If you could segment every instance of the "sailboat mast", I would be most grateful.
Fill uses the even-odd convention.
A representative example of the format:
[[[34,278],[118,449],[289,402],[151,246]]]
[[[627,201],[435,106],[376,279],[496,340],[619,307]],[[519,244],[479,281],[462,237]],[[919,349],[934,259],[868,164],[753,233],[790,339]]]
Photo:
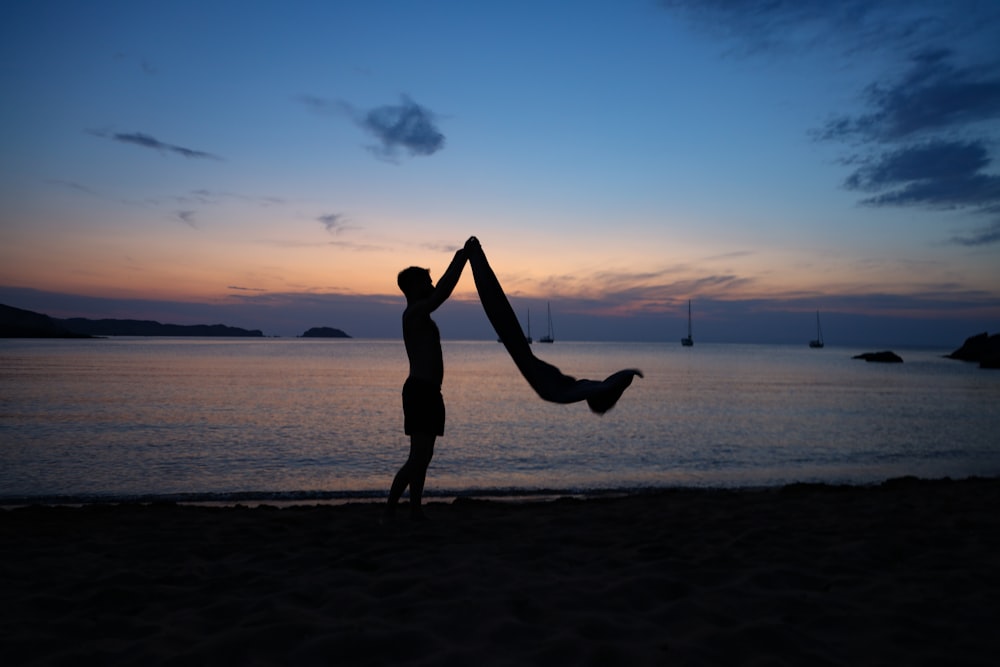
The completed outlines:
[[[692,337],[692,333],[691,310],[691,302],[689,298],[688,305],[688,338],[691,339]]]
[[[692,326],[691,315],[691,301],[689,298],[688,305],[688,329],[687,336],[681,339],[682,346],[688,347],[693,346]]]

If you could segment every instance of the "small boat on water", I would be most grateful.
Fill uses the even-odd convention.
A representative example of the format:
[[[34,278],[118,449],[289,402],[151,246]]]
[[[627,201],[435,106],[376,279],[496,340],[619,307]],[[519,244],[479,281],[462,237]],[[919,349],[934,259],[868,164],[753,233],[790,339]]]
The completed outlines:
[[[688,347],[693,346],[692,328],[691,317],[691,302],[689,299],[688,304],[688,331],[687,336],[682,338],[681,341],[682,346]]]
[[[550,304],[547,302],[547,324],[548,326],[546,335],[542,336],[539,340],[540,343],[554,343],[554,333],[551,312]]]
[[[817,338],[810,341],[808,346],[811,348],[824,348],[824,342],[820,323],[820,319],[818,311],[817,310],[816,314]]]
[[[527,335],[525,336],[525,340],[529,345],[533,343],[533,340],[531,336],[530,323],[530,308],[527,311]],[[497,337],[498,344],[503,342],[502,338]],[[552,342],[550,341],[542,341],[545,342]]]

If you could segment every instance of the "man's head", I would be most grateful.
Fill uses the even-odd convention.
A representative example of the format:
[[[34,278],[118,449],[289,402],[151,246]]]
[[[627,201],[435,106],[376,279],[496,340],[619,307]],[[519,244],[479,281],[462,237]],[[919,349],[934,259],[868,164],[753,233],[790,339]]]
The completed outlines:
[[[409,299],[420,298],[429,294],[434,289],[434,285],[431,279],[429,269],[413,266],[400,271],[397,278],[397,284],[405,296]]]

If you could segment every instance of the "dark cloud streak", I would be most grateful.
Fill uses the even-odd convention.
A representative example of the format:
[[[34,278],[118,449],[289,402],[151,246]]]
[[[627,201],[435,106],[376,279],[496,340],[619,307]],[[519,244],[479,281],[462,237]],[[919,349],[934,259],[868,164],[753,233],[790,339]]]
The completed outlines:
[[[820,48],[835,55],[841,66],[876,60],[895,61],[901,68],[888,67],[885,73],[861,91],[861,110],[849,114],[839,113],[810,134],[817,140],[844,143],[853,152],[842,161],[855,169],[844,181],[845,188],[869,194],[859,203],[874,207],[893,206],[968,213],[988,222],[972,234],[953,237],[952,242],[965,245],[1000,243],[1000,177],[988,171],[998,142],[997,129],[1000,116],[1000,29],[1000,2],[939,2],[935,0],[844,0],[840,3],[823,0],[660,0],[660,6],[707,33],[733,44],[738,52],[775,56],[810,53]]]
[[[866,104],[873,111],[856,117],[841,116],[829,121],[818,137],[827,140],[848,140],[853,138],[880,143],[907,140],[946,130],[960,131],[971,125],[1000,118],[1000,79],[995,68],[969,67],[960,68],[952,64],[954,53],[946,49],[916,54],[911,61],[912,67],[900,80],[889,84],[872,84],[865,93]]]
[[[980,142],[938,142],[909,146],[882,155],[870,163],[857,169],[844,183],[850,189],[877,193],[891,187],[896,189],[862,200],[865,205],[914,205],[938,208],[985,207],[1000,203],[1000,177],[982,172],[991,163],[987,151]]]
[[[911,68],[896,81],[870,86],[866,94],[868,112],[854,116],[842,116],[829,122],[817,137],[822,140],[854,142],[861,152],[846,159],[844,163],[858,166],[843,182],[847,189],[871,193],[861,204],[868,206],[916,207],[933,210],[965,211],[989,220],[986,227],[970,235],[954,236],[951,242],[967,246],[986,245],[1000,242],[1000,177],[988,172],[991,162],[990,147],[996,145],[996,138],[990,135],[1000,117],[1000,80],[994,68],[955,67],[950,50],[919,53],[911,59]]]
[[[345,221],[343,214],[335,213],[319,215],[316,220],[323,224],[327,231],[331,233],[339,233],[345,229],[344,225]]]
[[[436,127],[434,114],[404,96],[399,105],[386,105],[367,111],[360,125],[380,140],[382,144],[381,153],[388,157],[394,156],[398,148],[404,149],[411,155],[432,155],[444,147],[445,137]]]
[[[195,217],[196,212],[192,210],[179,210],[175,212],[176,218],[193,229],[198,229],[196,222]]]
[[[359,110],[349,103],[341,100],[332,100],[310,95],[300,95],[297,99],[310,110],[325,115],[341,115],[349,118],[359,127],[377,139],[380,145],[369,147],[376,156],[392,161],[402,150],[412,156],[429,156],[443,149],[445,145],[445,135],[437,128],[437,115],[404,95],[398,105],[384,105],[365,111]]]
[[[171,152],[190,159],[200,159],[223,160],[223,158],[208,152],[188,148],[163,142],[149,135],[140,132],[128,133],[111,133],[94,130],[90,134],[111,140],[156,150],[162,152]]]

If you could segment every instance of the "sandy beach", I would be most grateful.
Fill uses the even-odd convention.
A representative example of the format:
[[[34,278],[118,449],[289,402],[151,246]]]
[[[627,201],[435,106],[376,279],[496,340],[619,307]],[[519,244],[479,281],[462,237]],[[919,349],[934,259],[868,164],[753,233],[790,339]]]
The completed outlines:
[[[441,665],[518,664],[934,665],[994,664],[1000,647],[1000,479],[922,481],[908,478],[869,487],[802,485],[762,490],[671,490],[627,497],[521,503],[466,500],[428,504],[429,521],[382,524],[379,504],[274,508],[126,505],[18,508],[0,511],[0,636],[4,664]]]

